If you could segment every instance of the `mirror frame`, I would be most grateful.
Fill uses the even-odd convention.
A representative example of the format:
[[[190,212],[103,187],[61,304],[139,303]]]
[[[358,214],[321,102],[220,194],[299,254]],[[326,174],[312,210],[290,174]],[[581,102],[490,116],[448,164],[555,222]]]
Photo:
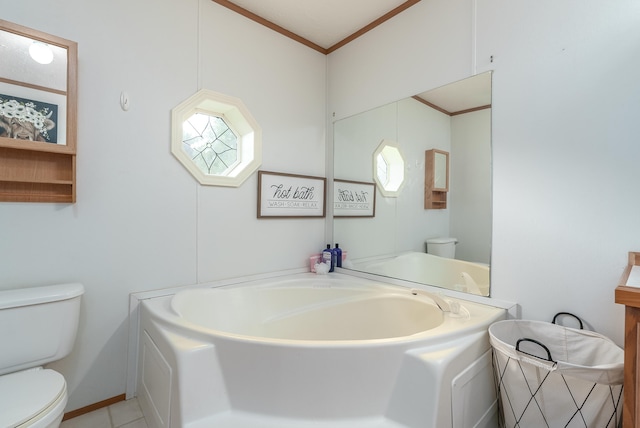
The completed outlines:
[[[20,140],[0,136],[0,147],[4,147],[16,149],[47,152],[58,153],[75,154],[77,145],[77,54],[78,50],[76,42],[6,21],[0,19],[0,29],[15,34],[48,44],[57,46],[67,50],[67,71],[66,75],[67,87],[63,92],[46,87],[16,81],[0,76],[0,82],[22,86],[43,91],[59,93],[66,95],[66,145]]]

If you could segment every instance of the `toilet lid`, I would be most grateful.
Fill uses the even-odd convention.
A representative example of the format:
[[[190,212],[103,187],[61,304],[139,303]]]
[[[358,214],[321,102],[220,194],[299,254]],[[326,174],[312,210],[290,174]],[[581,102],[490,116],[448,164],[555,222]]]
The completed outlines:
[[[0,427],[14,427],[33,418],[55,402],[60,396],[66,392],[66,383],[63,376],[55,371],[48,369],[40,369],[38,370],[29,370],[0,376]]]

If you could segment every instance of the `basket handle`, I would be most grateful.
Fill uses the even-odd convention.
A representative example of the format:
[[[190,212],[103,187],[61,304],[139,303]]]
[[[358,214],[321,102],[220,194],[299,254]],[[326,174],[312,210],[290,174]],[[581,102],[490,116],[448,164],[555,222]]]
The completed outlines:
[[[583,329],[583,323],[581,319],[577,316],[571,313],[567,312],[558,312],[553,318],[552,323],[555,324],[556,324],[556,320],[558,316],[563,315],[567,315],[575,318],[579,323],[580,329]]]
[[[519,347],[521,342],[531,342],[539,346],[545,350],[547,354],[547,361],[556,363],[555,362],[552,358],[549,349],[545,345],[538,341],[533,339],[527,338],[520,338],[516,343],[516,348],[515,346],[516,351],[521,352],[525,354],[539,359],[545,359],[543,358],[533,354],[522,351],[520,351]]]

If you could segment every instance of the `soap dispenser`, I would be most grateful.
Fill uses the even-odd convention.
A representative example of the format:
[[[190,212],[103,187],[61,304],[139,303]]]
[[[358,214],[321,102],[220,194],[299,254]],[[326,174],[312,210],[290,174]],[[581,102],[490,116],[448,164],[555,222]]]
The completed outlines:
[[[329,244],[328,243],[325,250],[323,250],[322,257],[323,263],[327,264],[329,267],[329,272],[333,272],[334,271],[335,263],[335,256]]]
[[[342,267],[342,251],[339,247],[339,245],[337,242],[333,251],[335,253],[336,257],[336,261],[335,266],[338,267]]]

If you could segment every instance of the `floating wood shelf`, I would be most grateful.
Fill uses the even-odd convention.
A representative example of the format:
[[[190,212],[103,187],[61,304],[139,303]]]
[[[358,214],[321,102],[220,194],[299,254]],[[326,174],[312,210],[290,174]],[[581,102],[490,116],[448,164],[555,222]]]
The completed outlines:
[[[3,147],[0,140],[0,201],[7,202],[63,202],[74,203],[76,198],[75,173],[76,153],[54,153],[46,151],[34,151],[30,149],[19,149]]]
[[[624,360],[624,388],[623,411],[623,428],[636,428],[639,422],[640,408],[639,394],[640,388],[640,369],[639,365],[640,353],[640,287],[630,286],[629,280],[634,266],[640,266],[640,252],[629,252],[629,260],[618,286],[615,290],[615,302],[625,305],[625,329]]]

